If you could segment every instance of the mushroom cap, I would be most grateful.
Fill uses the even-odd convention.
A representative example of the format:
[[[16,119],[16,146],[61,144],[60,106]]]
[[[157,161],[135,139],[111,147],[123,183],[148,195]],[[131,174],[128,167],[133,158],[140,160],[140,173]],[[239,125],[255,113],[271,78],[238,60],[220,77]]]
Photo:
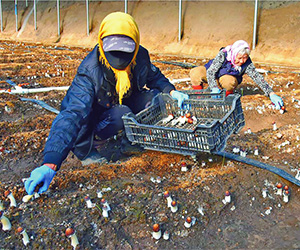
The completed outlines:
[[[289,190],[289,188],[286,184],[283,189],[285,190]]]
[[[287,190],[286,190],[283,192],[287,195],[289,195],[289,191]]]
[[[226,196],[229,196],[230,194],[231,193],[227,190],[225,193]]]
[[[88,195],[83,198],[86,200],[86,201],[91,199],[90,198]]]
[[[65,232],[65,233],[67,237],[75,233],[74,229],[72,228],[67,228]]]
[[[22,227],[18,227],[17,230],[18,233],[22,233],[24,230]]]
[[[12,192],[10,190],[6,190],[4,193],[5,197],[6,197]]]
[[[106,201],[103,197],[101,200],[101,203],[105,203]]]
[[[177,205],[177,203],[174,199],[171,203],[171,204],[173,207]]]
[[[153,226],[153,230],[154,232],[158,232],[160,229],[160,228],[159,224],[154,224]]]
[[[277,186],[277,188],[282,188],[282,184],[280,183],[278,183]]]
[[[191,223],[192,221],[191,217],[187,217],[186,220],[186,222]]]
[[[191,116],[191,114],[190,113],[186,113],[185,117],[186,115],[186,118],[190,118]]]
[[[187,165],[186,162],[182,162],[181,165],[182,166],[186,166]]]
[[[170,192],[166,191],[165,190],[164,195],[165,198],[169,197],[169,193]]]

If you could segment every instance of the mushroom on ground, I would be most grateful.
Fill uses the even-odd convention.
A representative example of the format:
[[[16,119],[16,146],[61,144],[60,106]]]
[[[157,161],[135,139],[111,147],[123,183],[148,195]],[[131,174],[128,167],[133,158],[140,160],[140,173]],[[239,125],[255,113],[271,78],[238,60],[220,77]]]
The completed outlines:
[[[101,198],[101,203],[104,207],[104,204],[106,206],[108,211],[112,210],[111,209],[107,201],[103,198],[102,200]]]
[[[279,182],[276,186],[277,190],[276,194],[278,195],[282,195],[282,184],[280,183]]]
[[[224,201],[225,199],[225,204],[228,203],[232,202],[231,201],[231,193],[228,191],[226,191],[225,193],[225,197]]]
[[[161,238],[161,232],[159,224],[154,224],[153,226],[153,230],[152,234],[153,238],[157,240]]]
[[[285,190],[283,193],[283,200],[286,204],[289,200],[290,193],[289,190]]]
[[[89,196],[88,195],[84,197],[84,199],[86,202],[88,208],[93,208],[95,206],[92,202]]]
[[[4,209],[4,207],[2,201],[0,201],[0,211],[3,211]]]
[[[191,225],[192,219],[191,217],[187,217],[185,221],[184,225],[186,228],[190,228],[192,224]]]
[[[0,220],[2,224],[2,227],[3,231],[7,231],[11,230],[11,224],[8,218],[4,216],[4,215],[3,211],[0,211]]]
[[[27,233],[26,230],[21,227],[18,227],[17,232],[23,236],[22,240],[24,245],[26,246],[30,241]]]
[[[174,199],[171,203],[171,211],[174,213],[178,211],[178,208],[177,203]]]
[[[263,198],[266,198],[267,196],[267,192],[268,192],[267,188],[263,188],[262,190],[262,194]]]
[[[10,199],[10,207],[17,207],[16,201],[12,193],[10,193],[12,192],[8,190],[6,191],[5,191],[4,195]]]
[[[170,235],[168,231],[165,231],[163,235],[163,239],[165,240],[169,240],[169,237]]]
[[[71,244],[73,247],[73,249],[76,249],[76,246],[79,245],[78,239],[75,233],[75,230],[71,228],[67,228],[65,232],[66,236],[69,238],[71,238]]]
[[[31,199],[32,199],[34,195],[33,194],[31,195],[25,195],[22,199],[23,202],[26,203]]]
[[[171,207],[172,199],[168,191],[165,191],[164,194],[164,196],[167,200],[167,206],[170,207]]]
[[[274,132],[275,131],[277,130],[277,126],[275,120],[272,124]]]
[[[108,213],[109,211],[107,206],[105,205],[103,205],[102,210],[102,215],[104,218],[108,218],[109,217]]]
[[[188,170],[186,162],[182,162],[181,165],[181,170],[182,172],[186,172]]]

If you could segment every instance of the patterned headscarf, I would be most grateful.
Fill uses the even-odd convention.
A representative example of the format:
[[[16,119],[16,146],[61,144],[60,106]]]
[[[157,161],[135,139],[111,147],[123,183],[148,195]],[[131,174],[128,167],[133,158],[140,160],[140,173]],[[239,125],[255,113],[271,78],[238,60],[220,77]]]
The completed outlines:
[[[140,35],[137,24],[131,15],[121,12],[115,12],[106,16],[103,20],[100,26],[99,34],[98,39],[99,46],[100,56],[99,60],[106,65],[106,67],[111,69],[114,73],[117,80],[116,87],[116,91],[119,96],[119,103],[122,104],[123,96],[127,93],[131,86],[130,80],[131,74],[131,68],[135,63],[136,56],[138,52],[140,41]],[[128,66],[123,70],[119,70],[111,67],[108,61],[105,56],[102,39],[105,37],[112,35],[122,35],[127,36],[133,39],[136,45],[134,55],[132,60]]]
[[[238,68],[240,67],[236,65],[235,62],[236,57],[241,50],[245,48],[250,49],[248,43],[243,40],[239,40],[235,42],[234,41],[233,45],[226,46],[224,50],[227,52],[227,56],[226,59],[231,62],[231,64]]]

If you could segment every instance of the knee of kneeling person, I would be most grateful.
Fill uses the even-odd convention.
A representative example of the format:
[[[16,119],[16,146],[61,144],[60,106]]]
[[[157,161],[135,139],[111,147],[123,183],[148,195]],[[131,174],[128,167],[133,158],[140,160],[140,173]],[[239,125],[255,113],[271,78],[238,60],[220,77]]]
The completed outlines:
[[[191,69],[189,74],[191,79],[192,86],[197,86],[202,84],[204,79],[206,79],[206,68],[203,66],[198,66],[200,67],[196,67]]]
[[[238,82],[235,76],[229,75],[224,75],[219,78],[219,83],[222,88],[228,90],[226,91],[231,91],[236,90],[234,89],[238,86]]]

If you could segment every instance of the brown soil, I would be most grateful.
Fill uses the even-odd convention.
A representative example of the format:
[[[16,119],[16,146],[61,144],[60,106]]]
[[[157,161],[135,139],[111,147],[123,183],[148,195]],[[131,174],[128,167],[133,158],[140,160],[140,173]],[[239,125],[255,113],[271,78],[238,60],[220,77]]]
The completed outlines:
[[[0,94],[0,199],[4,206],[4,215],[11,220],[12,230],[7,232],[0,230],[0,249],[20,249],[24,247],[20,236],[15,232],[19,225],[25,228],[31,240],[28,249],[71,249],[70,240],[64,234],[66,228],[71,225],[76,231],[80,244],[79,249],[242,249],[248,248],[265,249],[299,249],[300,219],[299,187],[265,170],[205,153],[199,153],[195,161],[192,157],[147,150],[138,156],[126,157],[120,153],[120,141],[112,140],[98,147],[99,151],[111,160],[107,165],[94,164],[84,167],[71,152],[52,182],[48,192],[35,200],[23,204],[22,197],[26,195],[22,179],[29,176],[31,171],[41,163],[43,147],[55,115],[33,103],[21,101],[19,95]],[[294,176],[299,164],[300,129],[299,125],[300,105],[296,100],[300,100],[299,49],[299,8],[299,2],[281,5],[266,1],[260,15],[259,42],[256,50],[252,54],[256,67],[271,71],[264,77],[284,100],[287,111],[282,116],[278,111],[268,108],[270,102],[247,76],[239,88],[246,124],[239,133],[230,137],[225,150],[232,153],[233,144],[249,151],[247,157],[278,167]],[[34,33],[32,16],[20,38],[14,31],[14,18],[11,6],[4,7],[5,30],[0,37],[12,40],[29,40],[41,43],[0,40],[0,89],[9,89],[8,79],[27,88],[70,85],[78,66],[97,39],[97,29],[102,18],[110,11],[120,10],[120,4],[100,2],[91,7],[91,35],[86,37],[85,25],[78,17],[85,17],[85,5],[78,3],[71,5],[67,3],[62,7],[62,36],[57,38],[55,23],[56,14],[55,3],[44,3],[43,11],[38,13],[38,31]],[[241,37],[249,42],[252,38],[252,27],[253,5],[248,2],[184,2],[185,24],[182,43],[177,43],[177,3],[132,2],[129,9],[139,24],[142,36],[142,44],[150,50],[153,61],[169,79],[188,78],[189,69],[156,61],[176,62],[195,65],[202,65],[215,54],[219,47],[226,45]],[[23,97],[42,100],[58,110],[66,91],[53,91],[48,93],[27,94]],[[291,191],[290,203],[284,203],[281,197],[275,194],[274,185],[279,182],[288,185]],[[150,234],[153,223],[159,223],[163,231],[170,231],[170,240],[154,240]],[[112,208],[109,219],[104,219],[101,214],[101,203],[97,195],[97,190],[103,190],[103,195]],[[162,192],[167,190],[178,201],[179,209],[177,213],[171,213]],[[18,203],[18,208],[9,208],[9,201],[4,195],[5,190],[11,190]],[[184,227],[185,216],[196,217],[196,224],[189,229]],[[222,203],[226,189],[232,193],[232,202],[226,205]],[[87,209],[84,198],[87,194],[97,206]],[[192,89],[189,81],[176,84],[177,89]],[[184,160],[188,165],[188,172],[182,172],[180,165]],[[265,200],[262,196],[262,188],[268,188],[269,195]],[[253,155],[254,146],[258,146],[260,151],[258,156]],[[214,26],[221,22],[223,34]],[[24,11],[20,24],[24,21],[29,8]],[[272,124],[275,120],[278,130],[273,132]],[[152,182],[160,176],[162,183]],[[288,66],[276,66],[267,63],[284,64]],[[204,216],[197,210],[203,206]],[[244,133],[250,127],[252,134]],[[106,13],[99,11],[105,7]],[[233,11],[228,18],[229,9]],[[195,27],[194,22],[201,23]],[[174,55],[163,55],[157,52]]]
[[[147,249],[252,248],[265,249],[282,248],[295,249],[299,248],[300,205],[299,200],[299,187],[267,171],[212,155],[200,153],[195,160],[187,156],[151,151],[147,151],[137,156],[128,158],[120,153],[120,141],[109,141],[98,148],[100,152],[110,159],[110,163],[103,165],[93,164],[84,168],[71,152],[52,183],[48,192],[35,200],[23,204],[22,198],[26,193],[23,186],[22,178],[28,177],[31,171],[40,164],[45,141],[55,115],[35,104],[20,101],[20,95],[0,94],[1,112],[1,153],[0,192],[5,214],[12,222],[12,230],[7,232],[0,231],[0,247],[4,249],[22,249],[21,236],[15,233],[18,226],[25,228],[31,238],[29,249],[71,249],[70,240],[63,233],[68,226],[75,227],[80,244],[79,249]],[[263,69],[279,72],[266,75],[266,80],[273,83],[275,91],[283,97],[288,111],[282,115],[277,111],[266,107],[271,103],[247,77],[238,92],[243,94],[242,101],[246,123],[245,128],[239,133],[230,137],[225,150],[231,152],[233,144],[246,149],[249,157],[278,167],[295,176],[293,170],[299,166],[299,105],[292,101],[292,97],[300,100],[299,74],[283,68],[264,66]],[[6,79],[10,78],[17,84],[26,84],[22,88],[30,88],[68,85],[72,80],[76,69],[89,50],[75,47],[58,47],[36,44],[1,41],[3,56],[1,60],[1,89],[9,89]],[[52,91],[47,93],[27,94],[26,98],[37,98],[58,109],[65,92]],[[189,70],[181,67],[157,62],[163,73],[171,79],[186,78]],[[150,55],[153,61],[160,61],[203,64],[203,61],[190,58]],[[283,203],[282,197],[275,195],[274,185],[278,182],[289,186],[292,194],[289,203]],[[163,231],[168,230],[171,236],[169,241],[152,239],[151,228],[154,223],[159,223]],[[103,195],[112,208],[109,219],[104,219],[101,214],[101,204],[97,194],[97,190],[104,190]],[[167,190],[178,201],[179,209],[177,213],[171,213],[162,194]],[[18,208],[10,208],[8,199],[4,197],[4,190],[11,190],[18,203]],[[183,224],[186,216],[196,217],[196,223],[192,228],[186,229]],[[221,202],[227,189],[232,193],[232,203],[225,205]],[[91,209],[86,208],[84,198],[87,194],[97,206]],[[190,89],[190,82],[176,84],[177,89]],[[189,166],[188,172],[182,172],[180,165],[184,160]],[[253,146],[259,146],[260,156],[253,156]],[[269,196],[264,199],[261,192],[264,187],[268,188]],[[277,122],[278,130],[273,132],[272,125],[273,120]],[[264,104],[266,108],[261,115],[257,110]],[[290,142],[279,150],[277,146],[286,141]],[[252,134],[243,133],[248,127],[252,129]],[[203,207],[204,215],[199,214],[198,207]],[[161,176],[162,183],[152,182]],[[282,138],[278,139],[277,133],[282,133]],[[5,112],[5,105],[11,109]],[[207,163],[203,168],[202,162]],[[271,207],[271,213],[267,214]]]

